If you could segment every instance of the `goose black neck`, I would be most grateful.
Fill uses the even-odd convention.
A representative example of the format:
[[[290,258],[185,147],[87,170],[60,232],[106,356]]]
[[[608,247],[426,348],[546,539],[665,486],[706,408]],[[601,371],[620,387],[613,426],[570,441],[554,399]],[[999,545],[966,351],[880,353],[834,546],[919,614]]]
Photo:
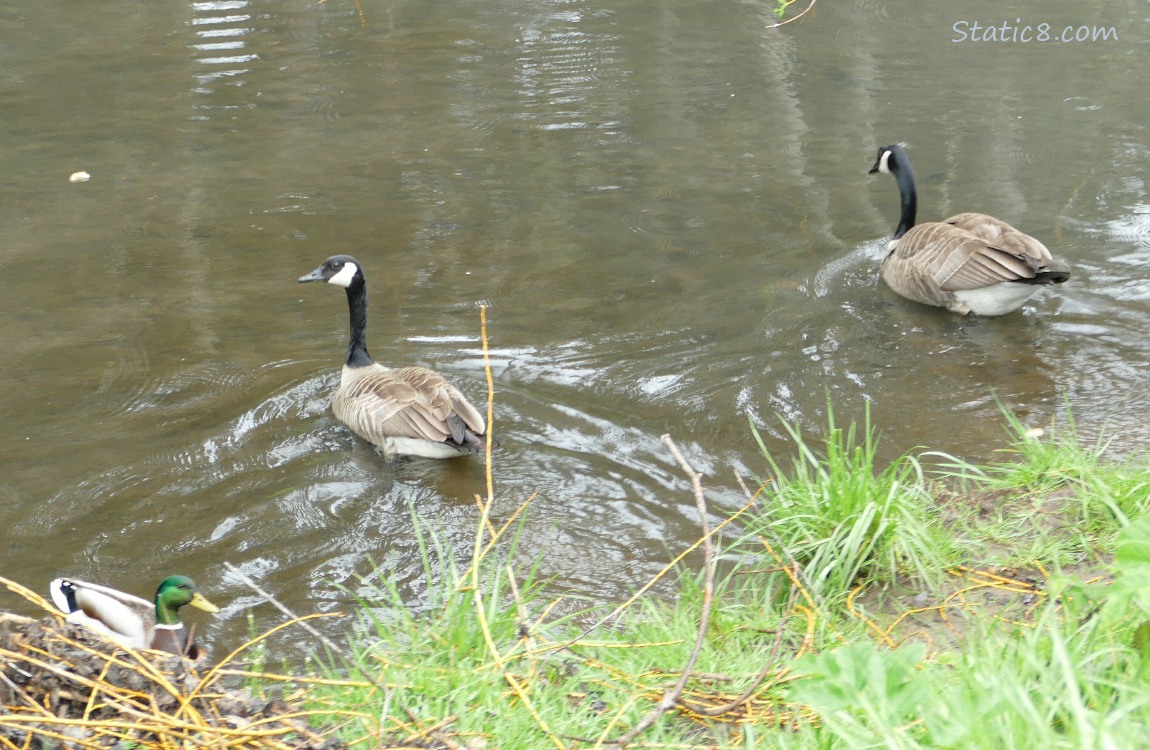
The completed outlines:
[[[899,187],[901,203],[900,221],[896,229],[893,239],[899,239],[916,224],[917,196],[914,175],[909,161],[900,160],[896,169],[892,171]]]
[[[349,367],[361,367],[371,365],[374,361],[368,352],[366,345],[367,305],[367,298],[366,285],[362,279],[356,279],[346,290],[349,308],[350,332],[350,337],[345,365]]]

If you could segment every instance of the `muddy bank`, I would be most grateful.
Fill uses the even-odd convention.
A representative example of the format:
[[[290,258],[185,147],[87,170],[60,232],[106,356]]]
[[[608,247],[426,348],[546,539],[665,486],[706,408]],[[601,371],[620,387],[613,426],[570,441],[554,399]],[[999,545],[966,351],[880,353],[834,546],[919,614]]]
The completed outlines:
[[[329,732],[314,731],[307,726],[308,716],[282,700],[267,701],[253,696],[238,684],[226,684],[214,669],[176,656],[153,651],[136,652],[120,648],[101,636],[52,616],[39,620],[0,613],[0,696],[4,715],[0,717],[0,739],[10,746],[108,748],[140,745],[181,745],[189,741],[252,748],[289,748],[293,750],[336,750],[344,745]]]

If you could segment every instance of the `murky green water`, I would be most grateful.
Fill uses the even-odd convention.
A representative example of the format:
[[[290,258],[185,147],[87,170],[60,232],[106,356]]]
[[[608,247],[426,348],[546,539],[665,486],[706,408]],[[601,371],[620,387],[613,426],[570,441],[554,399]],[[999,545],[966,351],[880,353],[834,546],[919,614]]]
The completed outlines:
[[[1150,125],[1145,89],[1150,33],[1142,3],[1117,2],[1093,10],[1062,0],[1008,11],[989,1],[902,10],[865,2],[823,3],[804,22],[775,32],[769,2],[364,2],[365,26],[349,0],[173,3],[105,1],[0,8],[0,373],[0,572],[38,589],[63,572],[147,594],[167,572],[189,573],[224,610],[205,633],[218,649],[236,645],[250,607],[262,625],[279,617],[222,568],[231,561],[300,612],[343,609],[373,560],[420,605],[420,573],[408,504],[462,553],[468,551],[484,481],[481,461],[387,465],[332,420],[327,404],[347,340],[344,295],[294,281],[335,251],[359,256],[371,287],[370,349],[379,361],[438,367],[479,402],[485,393],[477,302],[487,303],[501,450],[495,461],[498,521],[535,492],[523,545],[540,553],[557,589],[605,601],[628,594],[696,534],[692,499],[658,438],[669,431],[708,477],[718,507],[739,502],[732,471],[762,469],[746,424],[750,414],[786,452],[777,414],[817,431],[830,393],[842,418],[857,417],[868,399],[890,456],[923,445],[975,459],[991,459],[1006,440],[994,393],[1032,425],[1047,425],[1068,401],[1087,435],[1107,424],[1121,450],[1146,446],[1150,332]],[[899,300],[877,282],[877,259],[898,218],[894,181],[867,175],[877,144],[906,140],[919,177],[922,219],[975,209],[997,214],[1037,236],[1074,265],[1073,281],[1004,319],[966,320]],[[1015,21],[1115,28],[1116,41],[1003,43],[956,41],[955,23]]]

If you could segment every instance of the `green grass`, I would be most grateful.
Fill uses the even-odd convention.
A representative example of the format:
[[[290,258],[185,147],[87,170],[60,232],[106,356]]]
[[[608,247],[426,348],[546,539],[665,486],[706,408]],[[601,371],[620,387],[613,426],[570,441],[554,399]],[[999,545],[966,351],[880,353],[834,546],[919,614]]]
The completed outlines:
[[[859,641],[803,660],[797,667],[811,678],[793,683],[792,697],[817,707],[823,725],[805,730],[813,745],[829,735],[849,746],[876,746],[924,748],[1131,748],[1144,746],[1150,717],[1150,621],[1150,553],[1150,519],[1144,519],[1126,530],[1122,543],[1142,548],[1137,554],[1116,561],[1114,584],[1086,586],[1076,581],[1061,581],[1025,627],[977,623],[959,649],[931,655],[919,646],[885,651],[872,642]]]
[[[766,488],[758,520],[750,526],[751,535],[762,535],[779,544],[800,563],[810,592],[836,607],[856,583],[871,580],[895,581],[901,576],[911,576],[925,583],[938,581],[945,564],[957,558],[949,539],[938,523],[939,509],[930,492],[921,462],[914,456],[902,455],[885,467],[877,467],[878,435],[871,425],[868,405],[862,426],[853,423],[844,429],[836,424],[833,407],[828,404],[828,425],[817,447],[810,445],[793,425],[785,425],[795,447],[789,465],[777,460],[755,431],[755,437],[770,470],[770,479],[759,481]]]
[[[341,728],[345,738],[383,747],[482,747],[500,750],[607,747],[647,717],[690,660],[705,612],[709,617],[693,672],[678,702],[632,740],[631,747],[804,748],[1128,748],[1145,746],[1150,726],[1150,468],[1144,459],[1111,457],[1102,439],[1083,446],[1071,420],[1050,435],[1035,436],[1007,414],[1011,440],[1002,460],[980,467],[940,454],[905,455],[880,466],[877,435],[868,413],[861,425],[838,426],[831,411],[821,436],[810,439],[788,426],[792,446],[781,459],[760,443],[764,479],[755,504],[724,530],[711,592],[702,571],[674,567],[679,595],[671,602],[640,595],[608,616],[557,596],[517,550],[514,526],[492,531],[483,515],[470,558],[458,561],[414,515],[432,607],[414,616],[382,571],[362,603],[359,628],[348,639],[350,665],[315,667],[329,678],[349,678],[358,685],[317,685],[309,688],[310,707],[358,711],[362,718]],[[714,717],[703,709],[730,703],[747,693],[744,703]]]
[[[1081,438],[1069,409],[1061,425],[1041,434],[1026,428],[1013,414],[1003,412],[1010,442],[1001,452],[1003,459],[984,466],[975,466],[959,461],[941,461],[935,475],[948,478],[966,497],[984,501],[983,505],[995,509],[993,516],[968,517],[967,537],[986,560],[994,557],[994,549],[1012,565],[1037,560],[1052,566],[1074,565],[1108,552],[1108,542],[1133,519],[1144,515],[1150,507],[1150,462],[1145,455],[1120,458],[1109,453],[1110,440],[1101,434],[1089,442]]]

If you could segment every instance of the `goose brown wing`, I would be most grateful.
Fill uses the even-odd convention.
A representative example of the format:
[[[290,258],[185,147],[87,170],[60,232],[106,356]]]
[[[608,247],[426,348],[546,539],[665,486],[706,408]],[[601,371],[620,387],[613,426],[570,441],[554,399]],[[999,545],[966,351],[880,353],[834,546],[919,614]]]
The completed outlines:
[[[1039,258],[993,245],[986,240],[964,228],[948,223],[933,222],[915,226],[900,239],[894,251],[895,256],[914,266],[918,272],[930,278],[937,287],[945,291],[955,291],[979,289],[999,283],[1033,278],[1040,264]]]
[[[966,212],[948,218],[944,223],[960,228],[996,247],[1014,253],[1031,257],[1041,261],[1040,266],[1053,259],[1052,253],[1042,242],[995,217],[980,213]]]
[[[435,404],[435,413],[438,418],[442,414],[442,421],[447,421],[449,416],[455,415],[467,428],[478,435],[482,435],[486,431],[485,420],[480,413],[457,388],[436,372],[420,367],[405,367],[392,371],[396,376],[409,384]]]
[[[458,390],[436,373],[421,367],[408,367],[393,370],[381,369],[358,378],[339,390],[333,399],[333,410],[338,418],[346,423],[358,434],[376,444],[382,444],[387,437],[406,437],[441,442],[451,439],[459,442],[455,416],[478,435],[484,432],[484,420]]]

